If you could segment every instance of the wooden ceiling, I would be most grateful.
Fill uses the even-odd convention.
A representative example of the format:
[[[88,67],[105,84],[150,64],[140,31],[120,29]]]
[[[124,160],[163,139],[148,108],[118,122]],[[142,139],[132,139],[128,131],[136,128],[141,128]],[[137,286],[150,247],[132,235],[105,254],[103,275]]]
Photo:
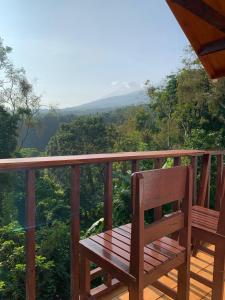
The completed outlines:
[[[191,44],[210,77],[213,79],[225,76],[225,0],[166,0],[169,6]]]

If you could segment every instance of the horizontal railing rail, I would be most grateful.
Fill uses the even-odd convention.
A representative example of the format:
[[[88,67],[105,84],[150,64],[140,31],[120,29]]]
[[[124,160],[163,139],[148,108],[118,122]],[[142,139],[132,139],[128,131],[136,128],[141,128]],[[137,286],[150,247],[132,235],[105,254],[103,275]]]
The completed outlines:
[[[31,158],[24,158],[0,159],[0,172],[8,172],[22,170],[26,170],[27,177],[26,184],[26,281],[26,299],[35,300],[36,296],[35,256],[35,209],[36,205],[35,196],[35,170],[43,168],[70,167],[71,175],[71,300],[79,299],[79,259],[78,248],[80,237],[80,165],[105,164],[104,187],[104,230],[112,230],[113,177],[112,168],[113,163],[126,161],[131,163],[131,172],[139,171],[139,166],[138,162],[144,160],[154,160],[154,168],[162,168],[164,161],[168,158],[172,158],[174,167],[180,165],[182,157],[189,157],[194,171],[194,201],[202,205],[209,206],[210,176],[211,156],[217,157],[217,173],[216,184],[217,190],[215,207],[219,210],[220,204],[219,190],[222,178],[222,167],[225,151],[180,150],[168,150],[166,151],[125,152],[119,153],[93,154],[70,156],[39,157]],[[118,281],[114,280],[106,275],[104,279],[105,284],[94,290],[97,296],[112,289],[118,285]],[[201,161],[201,172],[199,188],[197,191],[197,174],[199,162],[199,157]],[[162,208],[160,207],[154,210],[154,218],[160,218],[162,214]],[[91,272],[92,278],[100,275],[102,271],[98,268]],[[180,204],[174,203],[174,210]]]

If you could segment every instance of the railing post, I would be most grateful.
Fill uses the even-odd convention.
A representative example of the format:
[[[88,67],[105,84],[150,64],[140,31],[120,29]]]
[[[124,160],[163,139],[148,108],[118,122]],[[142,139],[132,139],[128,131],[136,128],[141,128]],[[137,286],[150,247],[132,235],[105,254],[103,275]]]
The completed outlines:
[[[136,160],[132,160],[131,165],[131,169],[132,173],[134,173],[138,171],[139,170],[138,161]]]
[[[80,229],[80,166],[78,165],[74,165],[76,166],[72,166],[71,171],[71,299],[74,300],[78,300],[79,298],[79,251]]]
[[[112,163],[110,162],[105,165],[105,174],[104,193],[104,230],[111,230],[112,228]]]
[[[154,220],[158,220],[162,218],[162,214],[163,214],[162,210],[162,206],[160,207],[158,207],[154,209]],[[157,158],[156,160],[155,158],[154,165],[154,169],[158,169],[162,167],[163,163],[163,158]]]
[[[193,204],[196,205],[197,203],[197,170],[198,158],[197,156],[193,156],[191,159],[191,164],[193,171]]]
[[[223,165],[223,154],[220,154],[216,156],[217,158],[217,165],[216,182],[216,188],[215,205],[215,210],[219,211],[221,206],[221,185],[222,181]]]
[[[35,204],[35,173],[34,169],[28,169],[26,176],[27,176],[26,183],[26,241],[25,245],[26,253],[26,300],[35,300],[36,296],[35,270],[35,209],[36,211]]]
[[[112,200],[113,202],[112,195],[112,163],[110,162],[105,165],[105,173],[104,192],[104,231],[111,230],[112,228]],[[112,278],[110,274],[105,274],[104,277],[104,282],[107,286],[111,286],[112,282]]]
[[[209,201],[208,202],[209,192],[209,188],[210,184],[209,183],[210,173],[211,159],[211,155],[209,154],[204,154],[203,156],[202,163],[202,167],[200,179],[200,184],[198,198],[198,205],[203,206],[207,206]]]

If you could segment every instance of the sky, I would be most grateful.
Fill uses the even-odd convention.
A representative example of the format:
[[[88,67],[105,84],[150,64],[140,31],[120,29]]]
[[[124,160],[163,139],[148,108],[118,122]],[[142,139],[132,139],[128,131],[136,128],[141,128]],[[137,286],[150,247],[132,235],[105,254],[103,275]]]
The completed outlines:
[[[184,48],[188,44],[187,40],[168,7],[165,0],[38,0],[8,0],[1,2],[0,37],[4,40],[4,44],[12,47],[13,51],[10,56],[17,67],[24,67],[28,78],[33,84],[36,93],[42,96],[42,104],[47,105],[52,105],[60,107],[76,106],[96,99],[140,89],[145,81],[149,80],[154,84],[161,82],[166,76],[180,68]]]

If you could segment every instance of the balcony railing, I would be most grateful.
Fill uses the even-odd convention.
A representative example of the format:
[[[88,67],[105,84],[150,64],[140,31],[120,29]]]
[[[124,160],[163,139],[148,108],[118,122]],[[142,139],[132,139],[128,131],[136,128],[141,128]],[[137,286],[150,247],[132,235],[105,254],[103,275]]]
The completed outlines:
[[[194,184],[193,195],[194,202],[204,206],[209,207],[210,203],[210,178],[211,158],[216,157],[216,186],[215,207],[216,211],[220,209],[220,199],[219,190],[222,179],[222,168],[225,151],[210,151],[188,150],[169,150],[167,151],[130,152],[106,154],[95,154],[71,156],[45,157],[10,159],[4,159],[0,160],[0,172],[7,172],[12,171],[25,170],[27,175],[26,184],[26,276],[26,299],[32,300],[36,299],[35,251],[35,210],[36,205],[35,196],[35,173],[36,169],[63,167],[70,166],[71,176],[71,274],[71,299],[75,300],[79,298],[79,264],[78,245],[80,238],[80,218],[79,214],[80,208],[80,166],[84,165],[105,164],[104,189],[104,229],[109,231],[112,227],[112,197],[113,186],[112,181],[113,177],[112,168],[113,163],[118,162],[126,161],[131,163],[131,172],[138,171],[139,162],[143,160],[154,160],[154,168],[160,168],[167,158],[173,158],[173,165],[180,165],[182,157],[188,157],[193,168],[194,172]],[[103,294],[117,287],[118,281],[113,284],[104,284],[92,291],[93,295],[98,296]],[[101,269],[97,268],[90,273],[93,279],[101,274]],[[162,209],[158,208],[154,212],[155,218],[159,218],[162,213]],[[197,188],[197,177],[201,179]],[[174,208],[178,205],[175,202]]]

